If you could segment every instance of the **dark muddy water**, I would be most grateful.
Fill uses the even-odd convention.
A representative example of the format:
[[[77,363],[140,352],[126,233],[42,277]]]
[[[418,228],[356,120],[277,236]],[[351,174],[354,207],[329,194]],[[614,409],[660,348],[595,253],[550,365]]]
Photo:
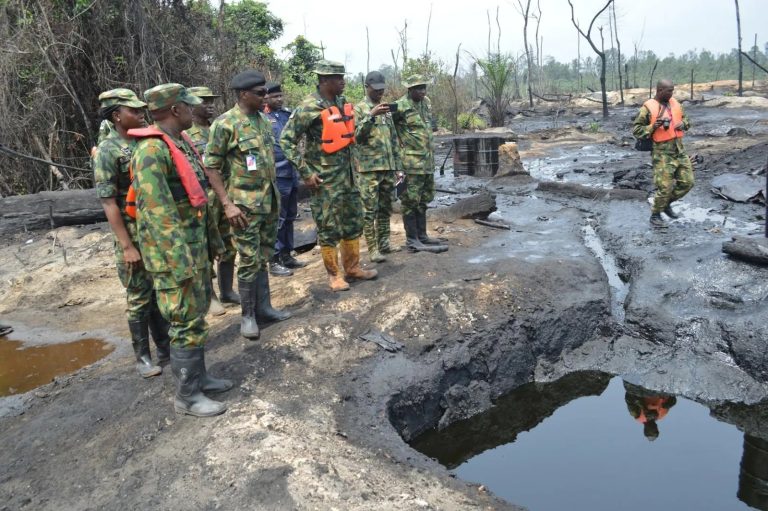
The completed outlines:
[[[74,342],[36,346],[24,347],[22,341],[0,337],[0,396],[5,396],[23,393],[42,385],[50,383],[55,376],[69,373],[95,362],[111,353],[114,348],[110,344],[98,339],[82,339]]]
[[[741,433],[736,427],[713,418],[708,407],[683,398],[651,391],[599,372],[573,373],[551,384],[529,384],[500,399],[494,408],[472,419],[455,424],[440,432],[429,432],[413,441],[412,446],[439,461],[463,479],[483,484],[497,495],[535,511],[574,509],[581,510],[631,511],[646,509],[716,511],[755,509],[768,510],[768,441]]]

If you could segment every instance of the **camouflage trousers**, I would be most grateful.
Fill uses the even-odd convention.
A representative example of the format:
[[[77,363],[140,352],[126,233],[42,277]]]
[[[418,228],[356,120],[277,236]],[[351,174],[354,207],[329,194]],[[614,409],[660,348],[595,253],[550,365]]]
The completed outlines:
[[[128,321],[138,321],[148,316],[154,299],[152,277],[140,261],[138,265],[131,266],[125,263],[122,248],[115,237],[114,246],[117,272],[120,281],[126,292],[126,313]],[[136,237],[136,222],[126,222],[126,228],[133,243],[138,248]]]
[[[178,348],[192,348],[204,346],[208,335],[208,325],[205,318],[209,308],[211,299],[211,274],[210,267],[207,263],[202,269],[198,269],[195,276],[178,283],[173,280],[170,274],[159,273],[154,275],[155,289],[159,309],[163,317],[170,323],[169,334],[171,346]]]
[[[258,272],[267,271],[269,261],[273,255],[277,234],[277,228],[279,209],[279,204],[273,203],[272,209],[269,214],[258,214],[243,206],[238,206],[247,217],[247,226],[243,229],[233,229],[234,239],[240,258],[238,266],[238,279],[248,282],[252,282],[256,280]]]
[[[687,194],[694,185],[694,176],[693,167],[689,157],[683,151],[676,154],[660,153],[654,151],[652,156],[654,185],[656,190],[651,213],[660,213],[672,202],[681,198]]]
[[[360,192],[363,209],[363,233],[369,248],[379,248],[386,245],[389,241],[390,233],[390,218],[392,211],[392,195],[396,178],[394,171],[375,171],[373,172],[361,172],[356,174],[358,188]]]
[[[406,189],[404,193],[400,198],[402,215],[407,216],[426,212],[428,203],[434,200],[435,194],[434,174],[407,174],[406,179]]]
[[[208,192],[209,206],[209,212],[213,221],[218,228],[219,234],[224,245],[224,253],[220,255],[219,261],[223,262],[234,262],[237,252],[234,241],[233,230],[228,221],[225,214],[221,203],[211,188]]]
[[[360,193],[353,181],[351,175],[346,171],[324,178],[324,182],[313,193],[310,200],[310,205],[313,217],[317,226],[319,245],[336,247],[341,240],[350,240],[359,238],[362,233],[362,204],[360,198]]]

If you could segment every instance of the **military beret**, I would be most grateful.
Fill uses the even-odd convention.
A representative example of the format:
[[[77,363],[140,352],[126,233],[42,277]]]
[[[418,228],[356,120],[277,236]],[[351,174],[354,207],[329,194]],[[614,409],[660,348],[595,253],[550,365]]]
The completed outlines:
[[[236,90],[247,90],[257,86],[261,86],[265,85],[266,81],[264,74],[255,70],[246,70],[234,76],[231,81],[230,88]]]
[[[281,84],[280,83],[272,82],[267,82],[266,86],[268,95],[269,94],[281,92],[282,92]]]
[[[201,104],[202,100],[198,97],[191,95],[183,85],[176,83],[167,83],[156,86],[145,91],[144,96],[149,110],[152,111],[160,110],[171,106],[179,102],[183,102],[189,105],[193,106]]]
[[[428,81],[423,75],[415,74],[407,77],[403,85],[407,87],[407,88],[411,88],[419,86],[424,86],[428,85]]]
[[[129,89],[123,88],[119,88],[107,91],[100,94],[98,98],[101,108],[107,108],[113,106],[124,106],[136,108],[141,108],[146,106],[146,103],[140,101],[134,92]]]
[[[385,78],[384,78],[383,74],[378,71],[371,71],[366,75],[365,80],[365,85],[369,86],[376,90],[382,90],[386,88]]]
[[[343,64],[339,62],[327,60],[319,60],[316,65],[314,71],[318,75],[345,75],[345,68]]]
[[[188,93],[193,96],[201,98],[215,98],[221,96],[217,94],[213,94],[210,88],[203,86],[199,86],[195,87],[191,87],[187,89]]]

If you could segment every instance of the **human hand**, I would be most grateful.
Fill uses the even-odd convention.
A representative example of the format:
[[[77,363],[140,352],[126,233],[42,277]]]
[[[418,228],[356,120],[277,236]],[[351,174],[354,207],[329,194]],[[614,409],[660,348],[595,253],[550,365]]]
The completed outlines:
[[[386,103],[382,103],[372,108],[369,115],[374,116],[384,114],[389,112],[390,110],[389,105]]]
[[[316,190],[323,181],[316,172],[314,173],[304,180],[306,186],[312,190]]]
[[[233,203],[230,202],[224,205],[224,211],[228,221],[230,225],[236,228],[245,228],[247,225],[247,219],[244,213]]]
[[[135,246],[131,245],[123,250],[123,259],[126,264],[131,268],[136,268],[140,266],[142,262],[141,256],[138,250]]]

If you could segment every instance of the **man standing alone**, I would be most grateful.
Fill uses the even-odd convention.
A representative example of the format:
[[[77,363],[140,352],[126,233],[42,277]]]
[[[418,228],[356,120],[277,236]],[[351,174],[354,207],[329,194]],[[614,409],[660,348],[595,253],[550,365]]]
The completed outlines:
[[[670,205],[675,201],[686,195],[694,185],[694,178],[692,162],[684,150],[682,139],[685,133],[690,127],[690,123],[680,103],[672,97],[675,85],[669,80],[660,80],[657,84],[657,90],[655,98],[647,100],[640,110],[633,124],[633,135],[638,139],[649,139],[653,140],[652,155],[654,184],[656,191],[651,213],[650,222],[654,227],[663,227],[665,223],[660,214],[664,212],[671,219],[679,218]]]

